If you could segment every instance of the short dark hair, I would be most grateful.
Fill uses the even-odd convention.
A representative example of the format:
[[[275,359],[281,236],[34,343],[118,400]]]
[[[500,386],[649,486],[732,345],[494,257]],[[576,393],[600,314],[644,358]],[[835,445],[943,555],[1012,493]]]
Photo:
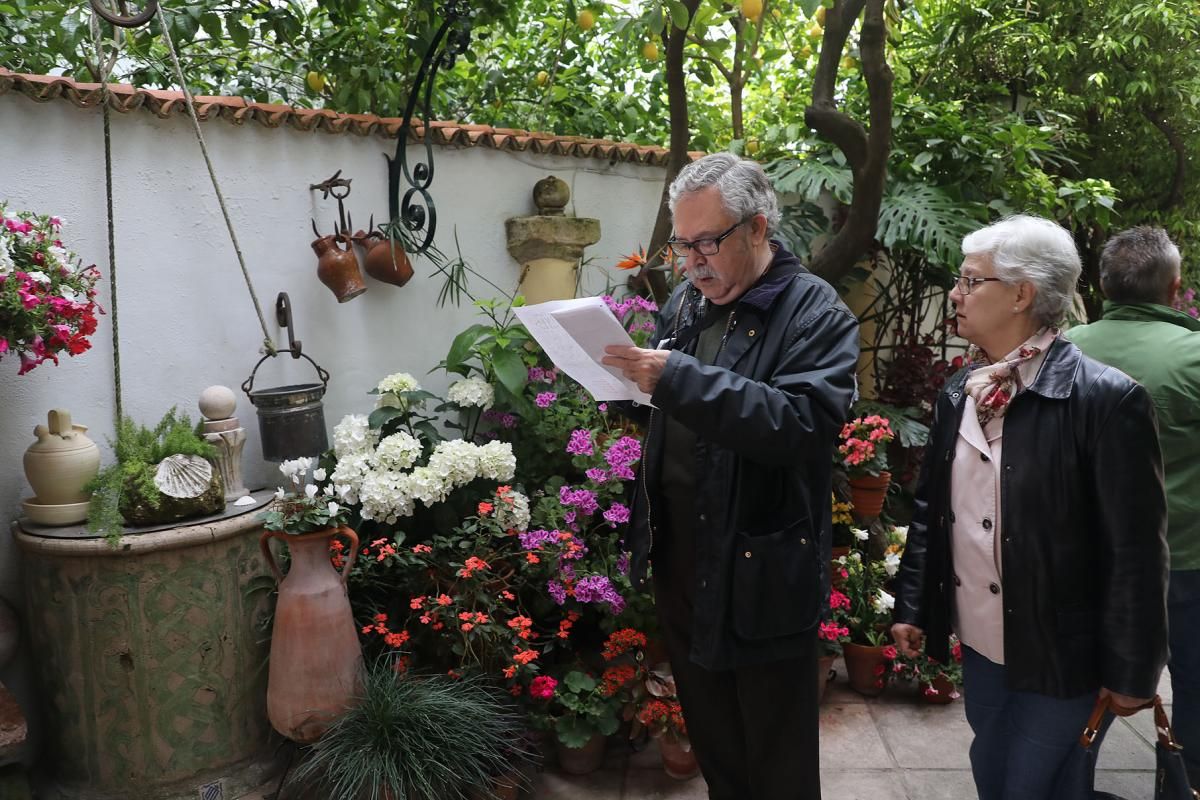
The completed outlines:
[[[1100,261],[1100,282],[1103,293],[1111,301],[1121,303],[1153,303],[1166,304],[1170,299],[1170,285],[1180,274],[1181,257],[1178,249],[1163,228],[1149,226],[1138,226],[1119,233],[1109,238],[1103,249]]]

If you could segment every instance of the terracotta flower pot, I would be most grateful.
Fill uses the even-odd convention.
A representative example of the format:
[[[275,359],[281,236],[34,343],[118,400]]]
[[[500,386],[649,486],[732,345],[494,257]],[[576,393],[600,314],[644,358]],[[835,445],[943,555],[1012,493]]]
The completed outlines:
[[[877,476],[868,476],[851,477],[848,481],[851,495],[852,511],[856,519],[865,524],[877,518],[881,512],[891,480],[891,472],[884,471]]]
[[[931,683],[919,682],[920,695],[928,704],[951,704],[956,697],[955,684],[943,675],[937,675]]]
[[[401,242],[390,240],[385,237],[376,242],[367,250],[364,262],[364,267],[368,275],[377,280],[402,287],[413,277],[413,268]]]
[[[344,250],[339,247],[337,238],[333,236],[324,236],[313,242],[311,246],[318,257],[318,277],[335,295],[339,303],[344,303],[363,293],[367,290],[359,268],[357,257],[349,246]]]
[[[823,702],[827,687],[830,681],[834,678],[836,674],[833,669],[833,664],[836,657],[833,655],[826,655],[818,657],[817,673],[818,703]]]
[[[883,692],[887,677],[887,659],[884,654],[884,646],[866,646],[847,643],[842,646],[849,684],[854,690],[866,696],[877,696]]]
[[[346,527],[296,535],[266,530],[260,538],[260,547],[279,584],[271,642],[266,709],[273,728],[284,736],[302,744],[316,741],[337,716],[353,705],[361,689],[362,654],[345,584],[358,550],[358,538],[353,531]],[[351,539],[343,569],[339,575],[329,560],[329,540],[337,534]],[[292,559],[288,575],[282,575],[268,544],[273,537],[286,542]]]
[[[607,738],[600,734],[595,734],[583,747],[579,748],[568,747],[556,739],[556,749],[559,766],[562,771],[574,775],[583,775],[596,771],[603,763]]]
[[[665,735],[658,738],[660,752],[662,756],[664,769],[668,776],[680,780],[685,780],[695,777],[700,771],[694,752],[689,748],[685,750],[683,745],[673,735]]]

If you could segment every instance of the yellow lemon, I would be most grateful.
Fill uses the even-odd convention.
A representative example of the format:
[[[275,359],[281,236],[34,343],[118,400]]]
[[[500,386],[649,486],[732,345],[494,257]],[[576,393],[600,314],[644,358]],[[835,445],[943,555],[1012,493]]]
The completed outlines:
[[[747,154],[752,156],[757,154],[761,148],[760,143],[755,139],[751,139],[746,142],[745,151]]]
[[[535,78],[535,81],[538,86],[544,86],[548,82],[549,76],[547,72],[543,70],[538,72]]]
[[[809,57],[813,54],[813,50],[811,46],[806,44],[800,51],[801,56],[805,58]]]
[[[578,13],[577,18],[577,25],[583,30],[589,30],[595,25],[595,17],[592,11],[585,9]]]
[[[820,38],[823,34],[823,29],[821,25],[815,21],[806,30],[807,35],[811,38]]]
[[[763,4],[762,0],[742,0],[741,9],[741,13],[748,19],[756,22],[761,15],[763,8]]]
[[[840,61],[840,66],[846,70],[852,70],[857,68],[858,64],[857,60],[850,56],[845,56]]]
[[[326,83],[326,78],[321,74],[315,71],[309,71],[306,76],[305,80],[308,87],[313,93],[320,93],[325,89]]]
[[[818,25],[822,26],[825,24],[826,12],[826,7],[823,5],[816,10],[815,15],[815,20]]]
[[[782,17],[782,12],[777,8],[773,8],[771,12],[772,16],[775,20],[780,20]]]
[[[658,60],[659,52],[657,45],[652,41],[645,44],[642,49],[642,54],[645,59],[652,62]]]

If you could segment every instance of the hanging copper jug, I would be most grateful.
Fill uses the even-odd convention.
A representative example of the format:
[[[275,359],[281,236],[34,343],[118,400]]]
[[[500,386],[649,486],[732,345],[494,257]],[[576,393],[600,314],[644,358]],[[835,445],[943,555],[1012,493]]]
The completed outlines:
[[[340,236],[321,236],[310,245],[318,257],[318,277],[335,295],[339,303],[344,303],[364,293],[367,289],[360,271],[357,258],[348,241],[343,250],[339,244]]]
[[[383,236],[368,248],[364,261],[365,271],[374,279],[402,287],[413,277],[413,268],[400,240]]]
[[[304,534],[265,531],[260,540],[261,551],[278,580],[278,595],[271,640],[267,698],[268,717],[275,730],[291,740],[305,744],[315,742],[341,713],[352,706],[361,692],[362,652],[345,584],[358,550],[358,536],[347,526]],[[268,545],[273,537],[285,542],[290,552],[290,569],[285,577],[280,570]],[[330,541],[337,535],[350,540],[340,575],[330,560]]]

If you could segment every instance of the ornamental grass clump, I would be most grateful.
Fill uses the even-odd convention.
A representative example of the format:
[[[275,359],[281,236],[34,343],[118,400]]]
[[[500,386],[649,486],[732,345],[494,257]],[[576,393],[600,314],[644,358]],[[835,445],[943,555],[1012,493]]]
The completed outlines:
[[[474,791],[487,790],[493,778],[514,772],[533,761],[534,755],[524,743],[524,721],[520,712],[506,695],[479,676],[459,679],[443,676],[399,675],[384,658],[367,671],[358,705],[344,713],[317,742],[293,778],[297,783],[319,789],[324,800],[468,800]]]

